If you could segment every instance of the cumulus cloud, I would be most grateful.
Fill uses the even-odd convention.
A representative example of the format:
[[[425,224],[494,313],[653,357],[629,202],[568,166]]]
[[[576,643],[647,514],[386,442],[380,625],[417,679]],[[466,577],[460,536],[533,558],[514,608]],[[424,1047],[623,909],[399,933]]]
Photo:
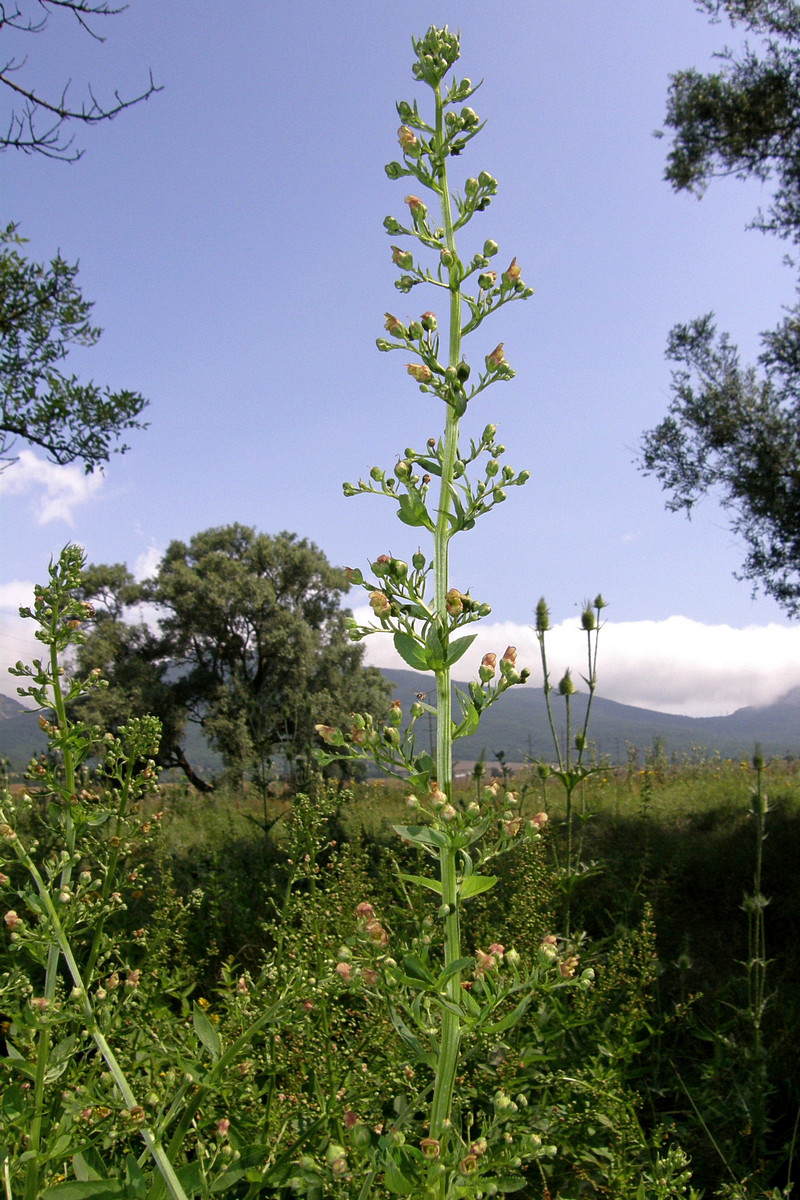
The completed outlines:
[[[99,472],[87,475],[78,464],[60,466],[40,458],[31,450],[25,449],[20,452],[18,460],[0,473],[0,496],[28,496],[31,510],[37,523],[42,526],[56,520],[62,520],[72,527],[74,509],[96,497],[104,485],[104,476]]]
[[[775,624],[737,629],[727,625],[707,625],[679,615],[661,621],[607,622],[601,630],[598,665],[598,695],[623,703],[663,712],[695,716],[725,715],[745,706],[769,704],[800,684],[800,627]],[[502,653],[508,644],[518,647],[518,665],[531,667],[531,683],[541,687],[542,677],[538,644],[532,626],[507,623],[478,623],[476,641],[452,672],[457,679],[472,678],[484,652]],[[556,684],[568,666],[580,690],[579,676],[588,674],[586,637],[575,618],[554,626],[547,636],[548,665],[551,681]],[[366,662],[381,667],[407,667],[393,649],[391,637],[379,634],[365,640]],[[366,607],[354,611],[358,621],[370,625],[374,614]]]

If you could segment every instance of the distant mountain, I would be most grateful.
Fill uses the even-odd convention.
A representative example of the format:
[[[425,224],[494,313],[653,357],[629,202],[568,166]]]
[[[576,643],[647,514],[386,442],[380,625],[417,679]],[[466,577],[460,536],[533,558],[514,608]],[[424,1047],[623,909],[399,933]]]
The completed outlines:
[[[618,763],[626,760],[629,743],[642,753],[657,739],[667,753],[685,754],[699,747],[727,758],[750,757],[757,741],[766,756],[800,754],[800,686],[769,706],[741,708],[728,716],[701,718],[667,714],[618,703],[596,694],[592,710],[588,737],[597,754]],[[542,689],[529,684],[510,690],[484,714],[478,734],[459,740],[454,750],[460,761],[475,761],[484,749],[490,761],[499,749],[510,763],[522,763],[528,758],[553,759],[554,751]],[[405,670],[384,670],[406,712],[417,695],[430,689],[432,677]],[[580,727],[586,711],[587,695],[583,693],[573,696],[573,731]],[[552,697],[557,730],[563,738],[566,712],[561,696]],[[420,739],[425,742],[425,717],[417,723]],[[466,691],[466,685],[455,685]]]
[[[594,753],[624,763],[631,745],[638,750],[640,757],[657,740],[667,754],[687,754],[699,748],[729,758],[750,757],[757,742],[766,757],[790,754],[800,756],[800,686],[770,705],[742,708],[727,716],[700,718],[666,714],[623,704],[596,695],[593,707],[589,734]],[[553,747],[542,689],[528,685],[510,690],[484,714],[478,734],[458,741],[455,754],[460,762],[475,762],[484,750],[489,762],[501,750],[509,763],[522,763],[529,758],[553,759]],[[42,752],[47,742],[38,724],[38,716],[11,698],[0,695],[0,757],[9,759],[12,772],[22,773],[31,757]],[[433,677],[405,670],[386,670],[384,672],[407,714],[417,694],[429,692]],[[221,769],[220,759],[209,749],[196,726],[187,727],[187,758],[205,774],[213,775]],[[587,698],[585,693],[573,696],[573,730],[579,728],[584,716]],[[419,747],[427,750],[431,723],[424,716],[417,724]],[[564,701],[554,696],[554,710],[558,731],[564,737]]]

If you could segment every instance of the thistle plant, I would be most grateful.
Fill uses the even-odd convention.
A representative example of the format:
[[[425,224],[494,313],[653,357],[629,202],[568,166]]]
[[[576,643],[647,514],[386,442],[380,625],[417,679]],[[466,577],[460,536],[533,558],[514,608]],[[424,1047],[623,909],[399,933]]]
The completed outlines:
[[[545,599],[541,598],[535,610],[535,631],[540,650],[545,702],[556,758],[555,766],[539,762],[539,773],[543,788],[549,776],[557,779],[565,795],[566,856],[558,874],[565,897],[564,930],[569,933],[571,894],[580,879],[596,872],[596,865],[582,863],[582,846],[574,847],[574,793],[599,766],[585,762],[589,744],[588,733],[593,702],[597,685],[597,666],[599,635],[602,625],[601,614],[608,604],[599,593],[593,601],[585,600],[581,615],[581,629],[586,634],[587,673],[582,678],[588,689],[588,700],[582,724],[573,734],[572,698],[576,693],[576,686],[568,667],[554,690],[550,680],[546,641],[550,626],[550,613]],[[562,741],[557,730],[552,697],[555,689],[565,704],[565,733]]]
[[[484,126],[469,102],[477,89],[469,79],[447,78],[459,57],[459,39],[446,28],[432,28],[414,46],[413,75],[432,91],[433,116],[426,120],[416,102],[398,103],[400,159],[385,167],[391,180],[411,180],[404,219],[387,216],[383,225],[392,239],[391,256],[400,273],[395,285],[402,297],[437,288],[443,302],[441,316],[429,308],[414,318],[387,313],[379,350],[407,355],[406,371],[423,392],[441,403],[443,429],[420,451],[408,446],[390,471],[374,466],[366,480],[344,484],[345,495],[379,494],[396,506],[398,518],[428,542],[404,560],[384,552],[371,565],[371,579],[351,568],[348,578],[368,591],[372,624],[351,623],[351,636],[357,640],[376,633],[391,634],[397,652],[413,670],[434,674],[436,705],[418,699],[407,715],[396,700],[384,725],[355,714],[350,728],[316,727],[331,750],[320,756],[370,758],[386,773],[407,780],[416,824],[395,827],[400,836],[436,861],[435,877],[404,875],[403,881],[434,893],[441,940],[430,935],[399,963],[393,958],[390,933],[367,899],[362,902],[361,986],[385,986],[395,1028],[414,1058],[430,1070],[433,1082],[409,1101],[409,1111],[427,1105],[425,1136],[413,1147],[404,1133],[372,1146],[374,1169],[360,1195],[368,1195],[369,1179],[381,1175],[389,1188],[437,1200],[469,1195],[491,1195],[521,1186],[520,1163],[543,1153],[542,1139],[530,1120],[511,1135],[508,1124],[519,1103],[499,1091],[491,1115],[463,1113],[453,1094],[466,1045],[513,1028],[536,995],[566,984],[575,976],[577,961],[550,936],[529,972],[522,969],[518,955],[499,943],[467,955],[462,942],[462,905],[496,883],[482,868],[524,837],[539,839],[547,814],[523,814],[518,796],[504,788],[484,786],[475,800],[460,805],[453,788],[453,743],[477,730],[482,713],[509,688],[526,680],[530,672],[518,668],[515,647],[484,655],[468,690],[457,689],[458,711],[453,713],[451,669],[468,651],[476,635],[462,631],[490,613],[490,607],[451,581],[450,544],[506,499],[508,488],[524,485],[530,474],[500,463],[505,453],[495,423],[467,440],[460,428],[474,401],[492,385],[514,377],[502,344],[485,342],[475,371],[463,347],[501,307],[531,296],[515,256],[501,272],[492,267],[500,248],[491,238],[467,257],[459,250],[455,236],[492,203],[498,183],[487,170],[465,180],[461,191],[450,188],[449,167]],[[417,752],[416,722],[429,713],[435,720],[435,753]],[[338,969],[345,983],[355,979],[351,949]]]

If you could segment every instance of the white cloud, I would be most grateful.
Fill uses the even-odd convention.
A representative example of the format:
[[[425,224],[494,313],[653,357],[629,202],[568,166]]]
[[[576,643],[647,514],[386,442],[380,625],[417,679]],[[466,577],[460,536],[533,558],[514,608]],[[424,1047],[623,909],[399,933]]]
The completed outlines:
[[[88,475],[76,464],[59,466],[36,456],[30,449],[21,450],[18,460],[0,472],[0,496],[29,495],[31,510],[37,523],[42,526],[56,520],[62,520],[72,527],[74,509],[96,497],[104,485],[104,476],[98,471]]]
[[[768,625],[737,629],[727,625],[706,625],[681,616],[673,616],[661,621],[607,622],[600,633],[597,694],[616,701],[658,711],[695,716],[724,715],[744,706],[769,704],[800,684],[800,626]],[[518,667],[529,666],[533,684],[541,686],[542,676],[539,648],[532,626],[509,623],[480,623],[464,632],[477,632],[476,641],[452,673],[459,679],[473,678],[481,658],[486,651],[501,655],[508,644],[518,647]],[[552,684],[557,683],[568,666],[580,690],[580,676],[588,673],[586,637],[575,618],[554,626],[547,636],[548,667]],[[365,640],[366,661],[379,667],[407,667],[393,649],[391,637],[377,634]],[[373,614],[367,606],[354,611],[359,622],[370,625]]]
[[[134,578],[140,582],[155,575],[165,553],[156,546],[150,546],[147,551],[138,556],[135,563],[133,571]]]

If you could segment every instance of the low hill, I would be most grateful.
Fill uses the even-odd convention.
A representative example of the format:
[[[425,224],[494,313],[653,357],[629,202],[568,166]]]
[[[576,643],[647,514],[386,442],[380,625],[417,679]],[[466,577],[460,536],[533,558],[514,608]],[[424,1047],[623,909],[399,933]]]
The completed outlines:
[[[619,703],[596,694],[592,710],[589,736],[596,753],[617,762],[626,761],[629,743],[641,753],[657,739],[667,753],[686,754],[699,747],[726,758],[751,757],[756,741],[766,756],[800,754],[800,688],[796,688],[770,706],[742,708],[727,716],[702,718],[666,714]],[[456,757],[463,761],[475,761],[485,749],[487,760],[501,750],[509,763],[520,763],[529,758],[553,759],[554,751],[542,689],[529,684],[510,690],[484,714],[479,732],[456,743]],[[405,670],[385,670],[406,712],[418,693],[429,691],[432,677]],[[587,695],[578,693],[572,699],[573,729],[580,728],[585,715]],[[565,720],[564,699],[554,695],[553,706],[557,729],[563,739]],[[425,717],[416,726],[425,749]]]
[[[626,760],[631,745],[641,754],[657,740],[667,754],[686,755],[699,748],[726,758],[750,757],[757,742],[765,756],[800,756],[800,686],[767,706],[744,707],[727,716],[699,718],[667,714],[618,703],[596,695],[590,725],[590,741],[596,754],[620,763]],[[463,762],[475,762],[483,752],[489,761],[501,750],[509,763],[521,763],[530,758],[554,759],[554,752],[542,689],[528,684],[508,691],[483,717],[479,733],[456,743],[456,757]],[[0,757],[9,759],[11,772],[21,774],[31,757],[45,749],[46,739],[39,727],[38,716],[11,698],[0,695]],[[385,674],[407,713],[418,693],[427,693],[431,687],[433,677],[404,670],[385,670]],[[209,749],[196,727],[187,729],[187,757],[200,770],[211,775],[220,770],[219,758]],[[586,694],[573,696],[573,728],[579,728],[585,714]],[[419,747],[427,750],[430,727],[424,716],[417,725]],[[555,724],[564,737],[564,704],[560,697],[554,697]]]

